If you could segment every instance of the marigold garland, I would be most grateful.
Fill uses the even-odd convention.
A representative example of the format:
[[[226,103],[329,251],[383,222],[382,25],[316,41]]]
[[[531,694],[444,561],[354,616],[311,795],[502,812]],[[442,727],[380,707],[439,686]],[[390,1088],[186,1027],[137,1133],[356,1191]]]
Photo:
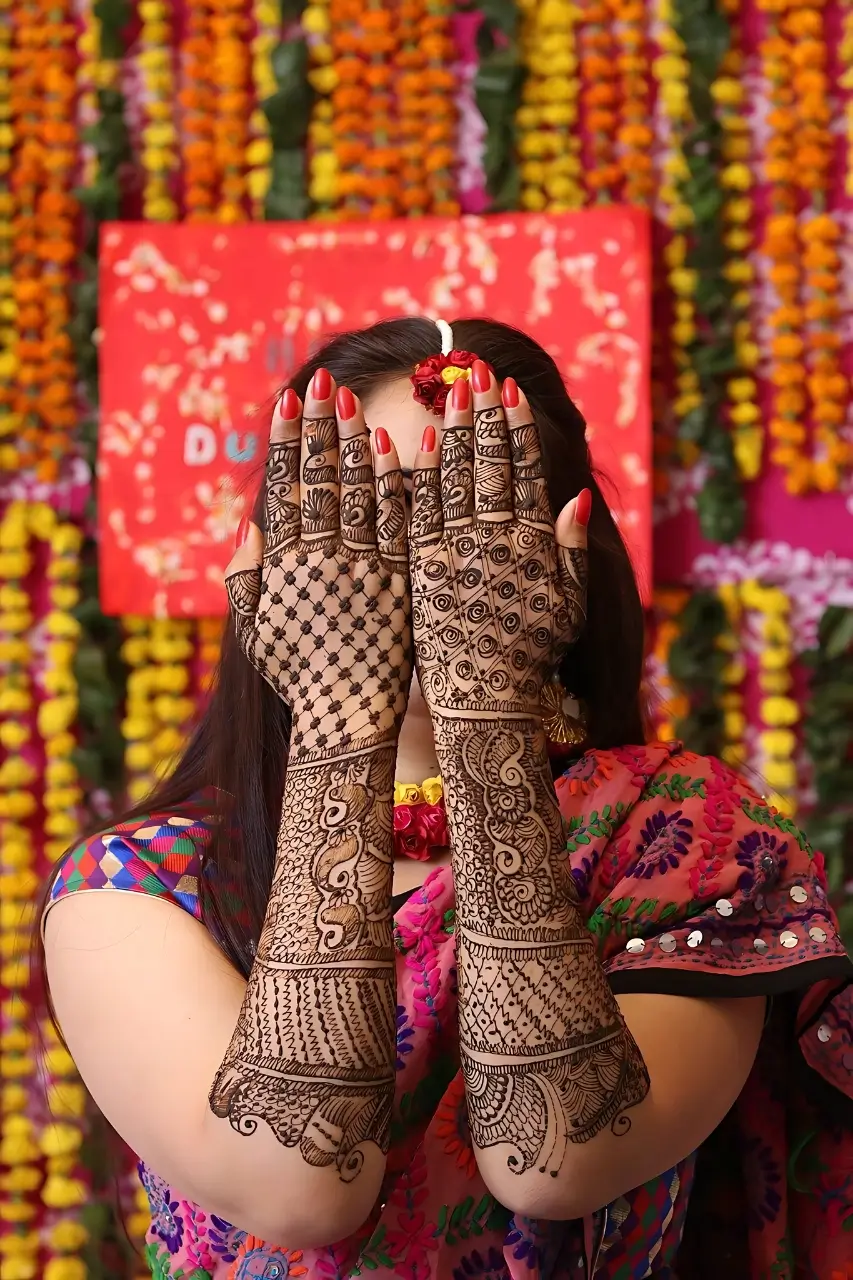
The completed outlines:
[[[168,0],[140,0],[138,10],[141,21],[138,61],[143,83],[143,107],[142,144],[140,157],[145,176],[143,195],[143,214],[147,221],[172,221],[177,215],[178,209],[172,188],[177,162],[177,133],[174,118],[175,85],[172,64],[172,10]]]
[[[722,759],[733,768],[740,768],[745,764],[747,753],[745,739],[747,722],[744,707],[744,693],[743,688],[746,677],[746,665],[742,651],[741,639],[742,621],[742,603],[739,585],[735,583],[722,583],[716,591],[726,613],[727,629],[719,638],[718,647],[727,655],[727,663],[722,673],[723,693],[721,703],[724,714],[723,726],[724,742],[721,752]]]
[[[241,222],[246,215],[247,177],[246,172],[252,102],[250,97],[251,75],[251,56],[247,37],[250,25],[247,9],[248,0],[209,0],[213,10],[211,28],[214,44],[212,77],[215,85],[214,156],[217,169],[221,176],[216,220],[226,224]]]
[[[273,96],[277,87],[272,65],[272,53],[281,36],[282,18],[279,0],[254,0],[253,7],[254,33],[251,43],[251,69],[255,103],[249,121],[251,139],[246,152],[248,171],[246,180],[254,220],[263,220],[265,201],[271,185],[272,146],[268,122],[260,104]]]
[[[655,138],[650,119],[650,70],[646,54],[646,27],[647,7],[643,0],[614,0],[614,33],[618,54],[620,121],[616,136],[618,160],[623,178],[623,197],[632,205],[647,207],[655,190],[655,179],[652,155]]]
[[[766,144],[764,176],[768,186],[769,215],[763,228],[762,255],[771,263],[766,277],[775,294],[775,306],[768,320],[771,329],[769,379],[772,389],[772,412],[769,431],[773,444],[769,458],[784,470],[787,491],[801,495],[811,484],[811,465],[805,451],[806,441],[805,417],[807,405],[802,330],[804,320],[800,296],[802,278],[796,214],[797,204],[794,134],[797,126],[792,83],[793,67],[793,46],[780,29],[777,18],[778,0],[758,0],[758,6],[767,13],[767,31],[759,46],[763,79],[766,85],[770,108],[766,121],[770,133]]]
[[[588,192],[593,201],[608,202],[617,198],[622,172],[617,153],[617,136],[619,124],[620,77],[613,32],[606,0],[581,0],[579,35],[581,80],[580,98],[584,131],[588,140],[588,154],[585,158],[584,177]]]
[[[772,790],[769,802],[787,816],[793,816],[797,808],[796,726],[800,719],[800,709],[792,693],[793,636],[789,620],[790,600],[779,586],[765,586],[751,579],[741,584],[741,599],[745,608],[758,614],[759,639],[761,646],[759,653],[759,686],[761,694],[759,714],[762,727],[759,734],[760,770]]]
[[[849,197],[853,197],[853,0],[841,0],[842,16],[842,37],[838,47],[838,57],[843,70],[839,80],[839,87],[847,94],[844,106],[845,130],[845,163],[844,186],[845,194]]]
[[[576,29],[580,14],[577,5],[570,0],[522,0],[519,6],[523,15],[521,46],[526,72],[522,93],[522,103],[516,114],[520,166],[522,207],[532,211],[549,210],[555,212],[582,207],[585,193],[581,181],[581,141],[577,126],[579,90]]]
[[[338,87],[337,76],[333,64],[335,53],[330,37],[330,0],[314,0],[302,12],[302,26],[308,42],[309,58],[309,80],[315,96],[308,132],[308,194],[318,218],[324,220],[334,217],[339,196],[338,187],[338,163],[337,142],[339,134],[335,105]]]
[[[15,439],[19,426],[19,416],[13,412],[16,390],[18,336],[16,326],[17,312],[12,250],[13,242],[8,230],[13,224],[17,204],[9,181],[16,134],[11,124],[12,106],[10,70],[13,29],[8,5],[0,7],[0,219],[6,231],[0,239],[0,473],[10,474],[18,468],[19,454]]]
[[[27,503],[10,502],[0,523],[0,746],[7,755],[0,770],[0,999],[0,1078],[3,1084],[0,1111],[0,1164],[7,1169],[0,1182],[2,1221],[0,1229],[0,1268],[5,1280],[34,1280],[38,1275],[39,1238],[30,1225],[38,1213],[36,1197],[42,1182],[35,1128],[28,1114],[28,1082],[35,1074],[30,1008],[25,996],[29,981],[28,954],[38,882],[32,836],[28,822],[36,809],[31,787],[36,772],[24,752],[32,740],[31,719],[34,702],[30,672],[31,652],[27,638],[33,622],[27,582],[32,566]]]
[[[210,0],[186,0],[184,38],[181,43],[180,61],[183,72],[183,83],[178,99],[183,111],[180,137],[182,170],[184,182],[184,203],[186,220],[193,222],[208,222],[213,220],[216,201],[215,193],[218,177],[213,136],[215,113],[215,90],[210,78],[213,61],[214,44],[212,36]]]
[[[757,478],[761,468],[764,442],[764,432],[755,374],[759,356],[750,316],[752,272],[751,252],[754,248],[751,147],[749,118],[745,110],[744,59],[736,6],[729,0],[726,7],[730,16],[733,46],[722,61],[720,74],[710,87],[722,131],[720,183],[727,197],[721,211],[725,225],[724,246],[728,255],[727,268],[729,277],[737,286],[732,298],[736,368],[730,371],[726,385],[726,414],[732,433],[735,458],[741,479],[750,480]]]
[[[52,2],[48,22],[40,5],[22,2],[14,12],[21,55],[16,59],[10,106],[20,144],[14,154],[12,184],[19,204],[14,237],[16,301],[18,305],[17,390],[14,407],[20,418],[19,441],[21,465],[33,467],[39,480],[52,481],[58,477],[62,459],[72,450],[71,430],[76,423],[76,374],[68,330],[70,318],[70,266],[77,255],[76,234],[77,203],[70,191],[76,176],[77,155],[74,117],[76,25],[71,20],[69,0]]]
[[[460,211],[456,187],[457,78],[454,68],[459,56],[451,33],[454,8],[452,0],[426,0],[409,49],[423,55],[422,94],[404,91],[405,76],[398,77],[396,87],[404,106],[403,118],[409,117],[411,125],[403,128],[401,138],[404,163],[402,205],[407,214],[419,207],[416,202],[421,190],[417,182],[409,184],[406,167],[412,158],[424,166],[426,199],[425,212],[441,217],[457,217]]]
[[[652,678],[654,687],[656,719],[655,734],[661,741],[675,741],[678,734],[677,725],[683,722],[689,712],[689,702],[686,695],[673,679],[670,670],[670,656],[673,645],[679,640],[681,632],[679,620],[690,594],[683,588],[657,589],[654,598],[654,608],[657,622],[652,653]]]

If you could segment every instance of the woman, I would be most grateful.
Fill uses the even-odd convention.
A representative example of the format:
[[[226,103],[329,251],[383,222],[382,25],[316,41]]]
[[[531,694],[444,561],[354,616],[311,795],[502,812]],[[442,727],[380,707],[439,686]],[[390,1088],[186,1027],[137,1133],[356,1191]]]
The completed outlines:
[[[446,326],[409,318],[334,339],[294,378],[273,415],[264,499],[226,574],[232,614],[215,695],[176,771],[144,809],[70,852],[54,882],[44,925],[48,980],[59,1024],[85,1081],[105,1115],[139,1155],[152,1213],[148,1258],[156,1276],[494,1276],[836,1277],[853,1252],[850,969],[826,897],[820,862],[794,827],[721,763],[644,739],[640,707],[643,619],[627,555],[591,473],[582,420],[549,356],[525,335],[486,320]],[[587,708],[583,727],[565,718],[563,687]]]

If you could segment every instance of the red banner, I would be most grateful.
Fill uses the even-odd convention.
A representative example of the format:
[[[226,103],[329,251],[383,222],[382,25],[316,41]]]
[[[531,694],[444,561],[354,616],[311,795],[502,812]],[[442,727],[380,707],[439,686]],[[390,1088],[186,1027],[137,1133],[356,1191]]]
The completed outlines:
[[[226,611],[222,576],[243,509],[241,483],[263,460],[273,394],[324,335],[400,315],[486,316],[524,328],[554,356],[588,422],[591,449],[645,589],[650,580],[651,516],[651,439],[649,381],[650,257],[647,220],[635,211],[615,207],[558,215],[517,215],[340,226],[281,223],[231,227],[112,223],[103,232],[100,267],[101,327],[101,418],[99,442],[101,589],[104,612],[179,617],[216,615]]]

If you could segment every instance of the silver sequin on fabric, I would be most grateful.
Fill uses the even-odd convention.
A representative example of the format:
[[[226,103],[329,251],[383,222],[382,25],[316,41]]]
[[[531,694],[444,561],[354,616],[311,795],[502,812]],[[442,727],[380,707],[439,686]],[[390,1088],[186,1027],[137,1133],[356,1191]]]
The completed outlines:
[[[718,950],[722,948],[724,944],[722,939],[718,938],[714,938],[711,942],[711,947],[716,950]]]
[[[780,942],[783,947],[790,949],[796,946],[799,941],[798,935],[790,930],[784,930],[780,936]]]
[[[763,955],[768,949],[768,943],[762,938],[754,938],[753,946],[756,952]]]
[[[832,1036],[832,1031],[830,1027],[825,1024],[821,1024],[818,1029],[817,1034],[818,1039],[823,1043],[828,1042]]]
[[[626,945],[626,951],[632,954],[638,954],[642,953],[645,947],[645,941],[641,938],[631,938]]]
[[[820,943],[826,942],[827,937],[827,933],[821,926],[814,926],[809,929],[809,936],[811,940]]]
[[[661,950],[668,954],[676,951],[677,943],[675,937],[669,933],[662,934],[658,941]]]
[[[723,917],[730,917],[733,913],[733,907],[731,903],[728,899],[722,898],[716,902],[715,907],[719,915]]]
[[[754,903],[755,909],[758,911],[762,911],[765,906],[765,899],[762,894],[758,894],[755,898]]]
[[[698,930],[693,930],[688,936],[686,940],[689,947],[694,948],[700,946],[703,940],[703,936],[702,932]]]
[[[806,902],[808,898],[807,892],[803,886],[799,885],[794,885],[790,891],[790,897],[793,902],[798,904],[802,904]]]

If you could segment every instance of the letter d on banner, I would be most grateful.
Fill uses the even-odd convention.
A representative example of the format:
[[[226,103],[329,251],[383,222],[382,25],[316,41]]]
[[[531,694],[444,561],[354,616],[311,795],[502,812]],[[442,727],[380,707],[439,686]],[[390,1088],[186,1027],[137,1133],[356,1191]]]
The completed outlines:
[[[211,463],[215,459],[217,451],[217,438],[213,430],[204,424],[192,424],[186,430],[184,446],[184,463],[188,466],[203,466]]]

